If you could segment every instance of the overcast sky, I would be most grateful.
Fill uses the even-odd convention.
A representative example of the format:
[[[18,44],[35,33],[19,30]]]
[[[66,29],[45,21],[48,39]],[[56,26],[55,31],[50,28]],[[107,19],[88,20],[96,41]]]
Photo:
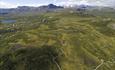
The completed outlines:
[[[86,4],[95,5],[108,6],[114,6],[115,7],[114,3],[115,5],[115,0],[0,0],[0,8],[13,8],[19,6],[38,6],[42,5],[46,4],[44,5],[52,3],[54,4],[61,5],[67,5],[65,6],[76,4]]]

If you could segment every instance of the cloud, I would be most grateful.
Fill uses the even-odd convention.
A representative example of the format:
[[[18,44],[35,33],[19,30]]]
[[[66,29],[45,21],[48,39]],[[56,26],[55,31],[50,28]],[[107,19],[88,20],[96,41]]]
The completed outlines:
[[[13,4],[1,1],[0,2],[0,8],[13,8],[19,6],[14,4]]]
[[[81,4],[93,5],[104,6],[108,6],[115,7],[115,3],[114,5],[115,1],[115,0],[52,0],[53,2],[54,3],[58,5],[70,6],[78,4],[78,5]],[[25,5],[30,6],[39,6],[44,4],[41,4],[35,3],[36,4],[32,3],[34,4],[28,3],[30,4],[27,3],[23,4],[19,3],[15,3],[14,5],[14,3],[10,3],[6,1],[2,1],[0,0],[0,8],[13,8],[19,6]],[[41,0],[37,0],[39,1]],[[26,3],[26,0],[25,1]],[[50,4],[50,1],[49,2]],[[47,3],[46,2],[46,4],[47,4]]]
[[[0,8],[15,8],[19,6],[35,6],[35,7],[43,5],[48,5],[46,3],[42,4],[34,4],[28,3],[24,4],[16,3],[15,4],[7,2],[1,1],[0,2]]]
[[[58,4],[70,5],[68,4],[72,5],[70,4],[85,4],[92,5],[105,6],[111,6],[115,7],[115,6],[114,2],[115,4],[115,0],[61,0],[63,1]],[[54,1],[58,1],[60,0],[56,0]]]
[[[114,2],[115,4],[115,0],[87,0],[88,2],[96,5],[107,6],[115,6]]]
[[[67,1],[63,0],[62,2],[57,3],[58,5],[71,6],[84,4],[87,5],[92,5],[86,0],[65,0]],[[59,0],[57,0],[57,1],[58,1]]]

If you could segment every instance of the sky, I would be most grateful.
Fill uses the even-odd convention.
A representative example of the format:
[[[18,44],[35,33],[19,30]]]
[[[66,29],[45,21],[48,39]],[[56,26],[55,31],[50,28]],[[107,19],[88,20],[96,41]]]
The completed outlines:
[[[18,6],[35,6],[46,5],[52,3],[58,5],[71,6],[69,5],[81,4],[94,5],[105,6],[109,6],[113,7],[114,6],[115,7],[114,3],[115,5],[115,0],[0,0],[0,8],[14,8]]]

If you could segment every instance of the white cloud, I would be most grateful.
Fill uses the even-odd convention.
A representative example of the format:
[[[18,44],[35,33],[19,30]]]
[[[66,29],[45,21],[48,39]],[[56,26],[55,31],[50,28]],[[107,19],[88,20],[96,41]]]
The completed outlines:
[[[1,1],[0,2],[0,8],[13,8],[19,6],[14,4],[13,4]]]
[[[115,0],[62,0],[63,2],[57,4],[70,5],[74,4],[72,5],[77,4],[85,4],[92,5],[105,6],[115,6],[114,2],[115,4]],[[57,1],[59,0],[54,0]]]
[[[115,6],[114,2],[115,4],[115,0],[87,0],[88,2],[95,5],[104,6]]]
[[[35,7],[43,5],[48,5],[44,3],[45,4],[27,4],[29,3],[25,4],[18,4],[20,3],[15,4],[2,1],[0,1],[0,8],[15,8],[19,6],[35,6]]]
[[[69,0],[65,1],[57,3],[58,5],[71,6],[84,4],[86,5],[90,5],[90,3],[86,0]]]
[[[70,6],[78,4],[85,4],[90,5],[88,4],[93,5],[106,6],[114,6],[115,8],[115,3],[114,5],[115,1],[115,0],[53,0],[53,4],[54,3],[58,5]],[[0,0],[0,8],[12,8],[22,5],[22,4],[18,3],[20,4],[15,4],[7,2],[2,1]],[[26,4],[24,5],[31,6],[39,6],[44,4]]]

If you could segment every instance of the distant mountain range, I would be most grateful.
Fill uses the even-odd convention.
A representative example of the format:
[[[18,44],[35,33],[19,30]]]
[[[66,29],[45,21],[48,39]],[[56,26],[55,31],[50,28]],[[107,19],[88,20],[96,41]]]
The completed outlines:
[[[52,11],[56,9],[61,9],[65,8],[61,6],[57,6],[53,4],[48,4],[50,5],[45,5],[38,7],[24,6],[19,6],[16,8],[10,8],[8,9],[0,8],[0,14],[4,14],[13,13],[18,13],[22,12],[20,13],[25,12],[41,12]]]
[[[33,13],[38,12],[36,13],[40,12],[38,13],[49,12],[56,11],[62,9],[60,10],[64,10],[66,8],[62,6],[57,6],[53,4],[48,4],[50,5],[45,5],[37,7],[27,6],[19,6],[16,8],[12,8],[8,9],[0,8],[0,15],[2,15],[11,13],[15,14],[13,13],[27,13],[28,12]],[[75,5],[77,6],[69,7],[65,7],[68,8],[73,8],[75,10],[81,9],[90,10],[102,10],[111,11],[115,11],[115,9],[108,7],[95,6],[85,5]]]

